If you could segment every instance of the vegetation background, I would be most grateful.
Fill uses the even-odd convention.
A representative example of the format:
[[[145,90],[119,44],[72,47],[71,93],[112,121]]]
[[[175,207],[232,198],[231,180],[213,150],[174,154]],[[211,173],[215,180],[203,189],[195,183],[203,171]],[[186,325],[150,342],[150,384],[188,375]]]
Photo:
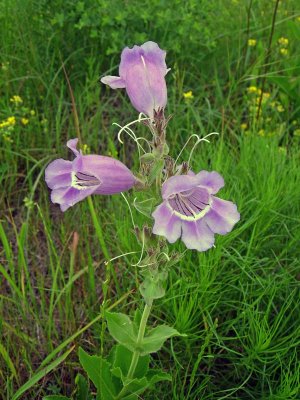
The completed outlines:
[[[157,386],[156,391],[145,395],[145,399],[283,399],[300,399],[300,367],[299,360],[300,326],[299,301],[300,257],[300,79],[300,1],[240,0],[154,0],[147,2],[136,0],[65,0],[1,0],[0,5],[0,160],[0,399],[42,399],[45,394],[72,395],[79,367],[77,352],[79,344],[90,353],[98,353],[101,328],[99,313],[102,297],[102,283],[105,276],[104,256],[97,239],[87,203],[83,202],[64,213],[51,203],[44,179],[44,169],[52,159],[72,157],[65,147],[66,140],[76,135],[70,94],[63,64],[74,94],[86,151],[116,156],[134,169],[137,165],[135,147],[126,137],[124,147],[116,139],[117,129],[112,123],[126,124],[137,116],[123,91],[113,91],[99,84],[99,77],[108,73],[116,74],[122,48],[150,40],[156,41],[167,53],[169,100],[166,112],[174,115],[169,125],[168,136],[172,156],[176,156],[191,134],[204,135],[215,130],[221,134],[209,144],[203,144],[196,150],[192,168],[218,170],[226,178],[222,196],[236,201],[241,214],[241,220],[234,231],[225,237],[218,237],[215,248],[205,253],[187,252],[181,262],[174,266],[169,278],[167,296],[155,304],[153,321],[163,319],[188,337],[172,339],[152,361],[173,375],[173,383]],[[111,257],[140,249],[133,232],[129,210],[122,196],[100,197],[94,197],[94,204]],[[111,304],[127,293],[114,308],[127,311],[135,308],[138,295],[135,291],[137,255],[129,255],[113,262],[119,283],[110,282]],[[135,220],[141,225],[144,220],[133,210]],[[192,142],[183,155],[182,160],[188,158]],[[182,252],[185,246],[179,243],[172,246]],[[107,334],[107,352],[113,340]],[[136,194],[126,194],[128,201],[132,201]]]

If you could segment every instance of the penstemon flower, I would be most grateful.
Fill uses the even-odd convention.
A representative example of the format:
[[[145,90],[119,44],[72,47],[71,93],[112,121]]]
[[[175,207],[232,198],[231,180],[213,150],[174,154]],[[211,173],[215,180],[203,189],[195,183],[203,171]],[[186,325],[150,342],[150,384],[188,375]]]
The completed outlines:
[[[69,161],[62,159],[58,159],[50,163],[45,170],[45,179],[47,184],[52,191],[51,196],[52,203],[59,203],[62,211],[66,211],[67,209],[88,196],[94,194],[108,195],[127,191],[135,185],[136,179],[129,169],[125,165],[119,161],[110,157],[97,155],[84,155],[76,149],[78,139],[72,139],[67,142],[67,146],[72,150],[76,157],[73,161]]]
[[[147,323],[154,301],[164,296],[166,292],[165,287],[169,269],[178,262],[182,255],[171,250],[156,235],[164,236],[172,244],[181,237],[187,248],[205,251],[213,246],[215,233],[223,235],[231,231],[241,217],[234,203],[215,197],[216,193],[224,186],[224,179],[216,172],[200,171],[197,175],[188,170],[188,165],[195,146],[215,133],[210,134],[201,139],[195,134],[197,141],[192,150],[188,162],[183,162],[181,167],[176,165],[181,152],[175,161],[169,154],[169,147],[166,141],[166,130],[170,117],[165,117],[164,111],[167,101],[165,52],[154,42],[147,42],[141,46],[135,46],[131,49],[127,48],[123,50],[119,69],[120,77],[108,76],[102,78],[102,82],[113,88],[125,88],[134,107],[148,116],[146,124],[151,132],[151,141],[146,138],[137,138],[129,126],[141,120],[135,120],[120,129],[118,139],[121,132],[128,133],[141,149],[139,179],[135,178],[129,169],[119,161],[112,158],[96,155],[84,155],[76,149],[77,139],[68,140],[67,146],[76,154],[73,161],[58,159],[49,164],[45,171],[47,185],[52,189],[51,202],[58,203],[63,211],[92,194],[110,194],[123,192],[133,187],[144,191],[141,201],[134,199],[133,204],[140,213],[148,217],[152,214],[155,221],[153,230],[145,225],[141,228],[135,225],[132,213],[130,209],[134,230],[141,245],[141,253],[138,262],[133,265],[140,267],[141,280],[139,290],[144,300],[144,310],[137,309],[133,317],[122,313],[109,311],[108,286],[112,276],[117,284],[117,278],[112,265],[114,259],[137,252],[127,253],[109,260],[101,227],[91,201],[89,205],[98,238],[107,261],[105,279],[102,285],[103,298],[101,309],[101,315],[103,323],[101,331],[101,356],[91,356],[82,349],[79,349],[79,361],[97,389],[97,399],[137,399],[147,389],[155,389],[158,382],[172,380],[170,375],[155,369],[149,370],[150,355],[160,350],[167,339],[176,336],[186,336],[167,324],[159,324],[152,328],[147,328]],[[117,342],[106,359],[104,353],[104,331],[106,327]],[[163,202],[152,212],[156,196],[161,190]],[[143,139],[148,144],[145,150],[141,144],[138,139]],[[121,297],[126,298],[128,293]]]
[[[224,179],[216,172],[201,171],[196,175],[191,172],[186,175],[174,176],[170,178],[163,184],[162,191],[163,203],[156,208],[152,215],[155,220],[155,224],[153,228],[153,233],[164,236],[171,244],[181,237],[187,248],[200,251],[204,251],[212,247],[214,243],[214,234],[217,233],[223,235],[231,231],[234,225],[239,221],[240,217],[235,204],[229,201],[223,200],[214,196],[224,185]]]
[[[112,89],[125,88],[133,106],[137,109],[136,110],[145,114],[152,118],[155,111],[165,107],[167,102],[167,91],[165,77],[168,71],[165,61],[166,52],[160,49],[156,43],[149,41],[140,46],[135,46],[131,49],[127,47],[122,51],[119,72],[120,76],[106,76],[101,79],[102,83],[109,85]]]

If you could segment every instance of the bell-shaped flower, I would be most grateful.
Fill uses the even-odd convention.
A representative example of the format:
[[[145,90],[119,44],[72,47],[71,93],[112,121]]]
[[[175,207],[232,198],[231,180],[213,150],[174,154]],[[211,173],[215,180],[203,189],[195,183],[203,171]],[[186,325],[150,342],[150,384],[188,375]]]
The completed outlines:
[[[155,111],[165,107],[167,102],[167,89],[165,79],[168,70],[165,62],[166,52],[160,49],[158,45],[152,41],[148,41],[141,46],[135,46],[131,49],[127,47],[122,51],[121,58],[121,62],[119,68],[119,77],[115,76],[106,76],[101,79],[102,83],[109,85],[112,89],[125,88],[133,106],[135,107],[137,111],[141,112],[152,118]]]
[[[214,245],[214,235],[217,234],[225,235],[232,230],[234,225],[239,221],[240,215],[235,204],[229,201],[223,200],[214,196],[224,185],[224,179],[216,172],[208,172],[204,170],[195,175],[191,171],[186,175],[174,176],[170,178],[163,184],[162,191],[163,203],[156,208],[152,215],[155,219],[155,223],[153,229],[154,234],[165,236],[171,244],[181,237],[187,248],[200,251],[204,251],[210,248]]]
[[[76,157],[73,161],[69,161],[62,159],[55,160],[48,165],[45,171],[45,179],[48,186],[52,190],[51,195],[51,202],[60,204],[61,211],[65,211],[70,207],[90,195],[95,194],[109,195],[126,191],[133,187],[136,182],[136,179],[129,169],[121,162],[111,157],[96,155],[84,155],[76,149],[78,139],[72,139],[67,142],[67,146],[72,150]]]

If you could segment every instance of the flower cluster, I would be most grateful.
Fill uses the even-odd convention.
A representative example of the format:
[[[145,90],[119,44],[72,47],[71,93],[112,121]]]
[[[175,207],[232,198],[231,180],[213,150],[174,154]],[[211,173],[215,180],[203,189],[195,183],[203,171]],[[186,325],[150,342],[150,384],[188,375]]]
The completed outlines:
[[[181,238],[187,248],[202,251],[209,249],[214,245],[214,234],[223,235],[231,231],[240,218],[236,205],[229,201],[223,200],[215,196],[224,185],[224,180],[216,171],[210,172],[203,170],[196,174],[191,171],[186,162],[184,168],[179,168],[168,154],[168,147],[165,141],[168,119],[164,115],[164,110],[167,103],[167,90],[165,78],[168,71],[165,60],[166,54],[155,42],[147,42],[140,46],[135,46],[131,49],[127,47],[122,51],[119,69],[119,76],[105,76],[100,81],[114,89],[125,88],[131,103],[138,112],[146,115],[146,123],[149,127],[154,139],[148,143],[152,153],[144,154],[141,158],[141,163],[143,167],[139,175],[143,182],[143,190],[151,189],[151,184],[156,184],[161,191],[161,199],[157,199],[158,204],[152,214],[154,221],[153,231],[155,235],[164,236],[171,244]],[[46,183],[52,191],[51,196],[52,203],[58,203],[63,212],[88,196],[97,194],[108,195],[122,192],[134,188],[139,181],[126,166],[114,158],[97,155],[84,155],[77,149],[78,139],[70,139],[66,145],[75,153],[75,159],[71,161],[58,159],[50,163],[46,169],[45,174]],[[190,91],[183,94],[186,101],[194,97]],[[163,177],[164,183],[160,184]]]

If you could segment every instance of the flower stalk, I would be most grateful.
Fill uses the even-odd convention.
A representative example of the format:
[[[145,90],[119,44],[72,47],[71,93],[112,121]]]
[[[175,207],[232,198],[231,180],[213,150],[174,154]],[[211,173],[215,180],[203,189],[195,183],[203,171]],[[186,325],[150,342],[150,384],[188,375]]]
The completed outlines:
[[[153,300],[154,299],[149,299],[145,304],[144,310],[140,321],[136,346],[137,348],[133,353],[131,362],[126,379],[126,381],[130,381],[134,376],[139,359],[140,355],[140,351],[139,349],[142,345],[143,340],[148,319],[152,308]],[[122,399],[123,396],[127,393],[127,389],[125,385],[117,396],[116,400]]]

